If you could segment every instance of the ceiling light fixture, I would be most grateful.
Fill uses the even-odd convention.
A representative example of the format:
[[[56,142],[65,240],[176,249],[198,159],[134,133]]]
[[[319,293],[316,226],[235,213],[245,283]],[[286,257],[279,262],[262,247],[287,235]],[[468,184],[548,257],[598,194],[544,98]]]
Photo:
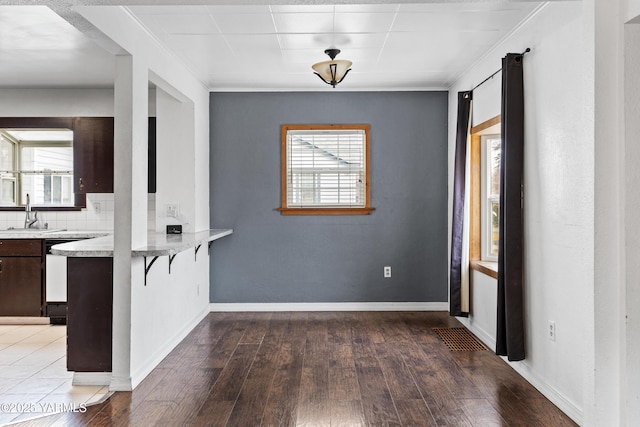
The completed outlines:
[[[334,88],[338,83],[342,82],[345,77],[351,69],[352,62],[347,60],[336,60],[335,58],[340,52],[340,50],[335,48],[325,49],[324,53],[328,55],[331,59],[330,61],[325,61],[314,64],[312,68],[315,74],[322,79],[325,83],[330,84]]]

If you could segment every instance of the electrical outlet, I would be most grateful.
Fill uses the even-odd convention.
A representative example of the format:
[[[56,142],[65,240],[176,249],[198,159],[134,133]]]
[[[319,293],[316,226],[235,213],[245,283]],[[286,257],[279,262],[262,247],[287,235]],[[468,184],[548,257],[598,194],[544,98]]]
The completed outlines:
[[[179,205],[177,204],[166,204],[166,217],[178,218],[179,209]]]
[[[556,326],[555,321],[551,321],[551,319],[548,324],[548,334],[549,338],[551,341],[555,341],[556,339]]]
[[[101,210],[101,206],[99,202],[93,202],[94,212],[96,214],[100,214]]]
[[[391,276],[391,266],[385,266],[384,269],[384,278],[390,278]]]

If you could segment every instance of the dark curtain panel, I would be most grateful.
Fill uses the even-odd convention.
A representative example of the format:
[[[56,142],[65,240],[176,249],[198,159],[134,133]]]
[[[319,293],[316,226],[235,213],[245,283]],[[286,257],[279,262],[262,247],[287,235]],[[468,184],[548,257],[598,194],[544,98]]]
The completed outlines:
[[[523,78],[523,54],[508,54],[502,61],[502,106],[501,129],[502,142],[501,148],[499,245],[498,268],[498,296],[496,354],[507,356],[510,361],[524,360],[525,356],[525,344],[523,298],[523,187],[524,145],[524,101]]]
[[[452,234],[450,276],[450,316],[468,316],[468,313],[462,311],[461,302],[461,291],[463,247],[464,212],[465,190],[466,162],[467,148],[472,95],[472,91],[458,92],[458,107],[454,169],[453,207],[452,222]]]

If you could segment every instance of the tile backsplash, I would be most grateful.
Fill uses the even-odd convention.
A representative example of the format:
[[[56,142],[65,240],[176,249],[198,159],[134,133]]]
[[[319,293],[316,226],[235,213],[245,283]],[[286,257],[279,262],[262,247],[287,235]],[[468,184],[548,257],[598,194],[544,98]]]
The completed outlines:
[[[114,197],[113,193],[102,193],[98,194],[87,194],[86,202],[87,206],[80,211],[38,211],[39,226],[43,227],[46,222],[49,229],[82,230],[113,230],[114,226]],[[10,227],[19,228],[23,228],[26,215],[24,211],[0,212],[0,230],[6,229]],[[148,230],[155,230],[155,194],[148,194]],[[99,205],[99,209],[95,208]]]
[[[38,216],[40,227],[47,223],[49,229],[88,230],[112,230],[114,222],[114,198],[112,193],[105,193],[103,194],[87,194],[87,206],[80,211],[39,211]],[[5,229],[11,227],[20,228],[24,228],[25,212],[21,211],[14,212],[0,212],[0,229]],[[95,208],[99,205],[99,209]]]

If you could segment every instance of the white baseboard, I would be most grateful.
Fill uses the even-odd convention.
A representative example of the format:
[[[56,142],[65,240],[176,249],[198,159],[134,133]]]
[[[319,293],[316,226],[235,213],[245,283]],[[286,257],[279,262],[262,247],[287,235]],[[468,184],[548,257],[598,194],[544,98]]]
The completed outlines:
[[[526,361],[520,362],[508,362],[506,357],[502,357],[510,366],[561,410],[574,421],[579,425],[582,425],[583,415],[583,410],[579,408],[554,387],[548,384],[534,373],[526,363]]]
[[[72,381],[72,385],[85,386],[89,385],[94,386],[106,386],[110,385],[112,377],[112,372],[74,372]]]
[[[189,322],[182,328],[158,350],[151,355],[146,362],[142,364],[142,368],[141,368],[131,375],[131,390],[135,389],[154,368],[157,367],[160,363],[205,317],[209,312],[206,308],[199,313]]]
[[[131,378],[129,377],[119,377],[113,376],[109,385],[109,391],[131,391],[133,390]]]
[[[514,370],[532,385],[569,417],[578,424],[582,426],[583,415],[583,411],[554,387],[550,385],[536,375],[527,364],[526,360],[521,362],[509,362],[506,357],[502,357],[504,361],[510,365]],[[495,338],[482,329],[472,324],[466,318],[458,318],[465,327],[476,336],[493,351],[495,350]]]
[[[450,308],[447,302],[345,302],[335,303],[327,302],[325,303],[211,303],[209,306],[210,312],[268,312],[321,311],[446,311]]]

